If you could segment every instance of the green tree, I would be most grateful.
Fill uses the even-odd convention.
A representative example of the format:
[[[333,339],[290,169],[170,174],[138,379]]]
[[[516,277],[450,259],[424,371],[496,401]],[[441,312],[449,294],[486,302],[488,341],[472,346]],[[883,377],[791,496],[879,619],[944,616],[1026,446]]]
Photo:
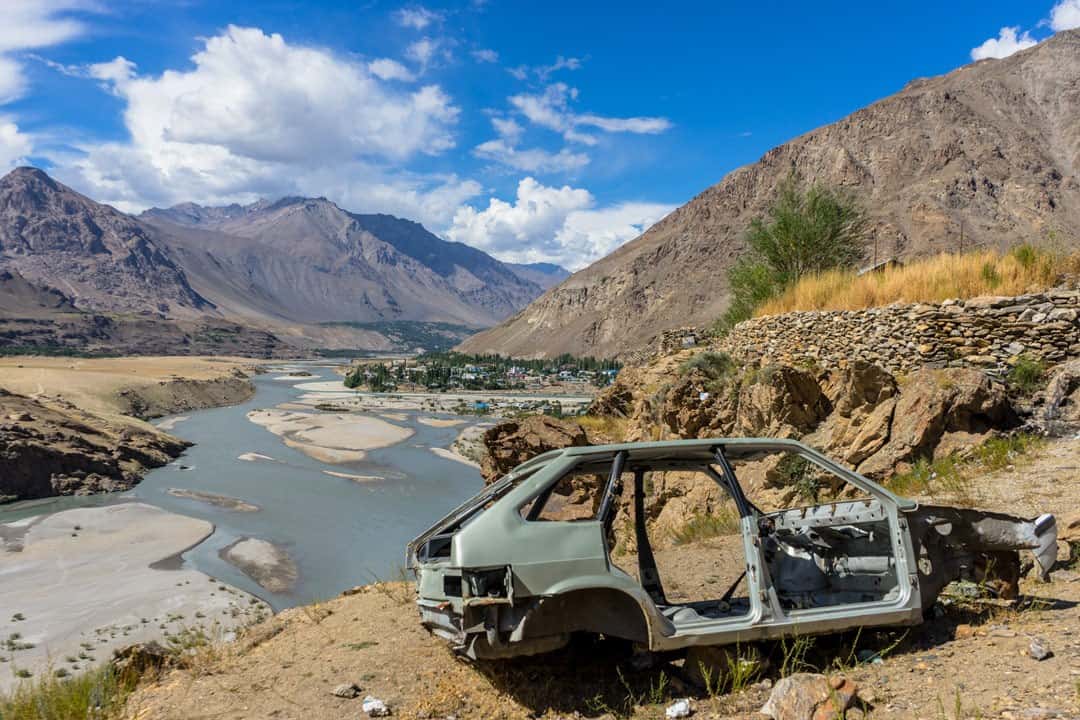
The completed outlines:
[[[852,266],[861,258],[867,226],[866,216],[860,206],[847,194],[818,184],[802,188],[793,174],[779,185],[777,198],[764,216],[753,218],[746,232],[747,252],[739,258],[729,271],[729,281],[732,298],[729,308],[720,321],[721,329],[727,329],[752,315],[755,308],[808,274],[835,268]]]

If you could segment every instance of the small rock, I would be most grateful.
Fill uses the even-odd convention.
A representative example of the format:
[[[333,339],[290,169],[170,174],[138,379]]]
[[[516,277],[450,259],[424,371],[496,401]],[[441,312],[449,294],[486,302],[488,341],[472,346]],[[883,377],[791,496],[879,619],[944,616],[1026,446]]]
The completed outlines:
[[[689,700],[684,698],[675,702],[666,708],[665,713],[665,718],[671,719],[691,717],[693,709]]]
[[[975,634],[975,630],[973,626],[969,624],[958,624],[954,631],[954,638],[958,640],[973,637]]]
[[[361,693],[361,689],[356,683],[347,683],[336,686],[332,691],[332,694],[338,697],[351,699],[356,697]]]
[[[389,717],[392,713],[389,707],[381,700],[369,695],[364,698],[362,706],[362,711],[370,717]]]
[[[858,702],[857,687],[855,683],[840,676],[829,678],[821,674],[797,673],[780,680],[776,683],[768,699],[759,712],[775,720],[820,720],[843,717],[846,711]]]
[[[1038,661],[1046,660],[1054,655],[1047,640],[1040,638],[1033,638],[1029,645],[1028,652],[1029,656]]]
[[[1051,573],[1050,578],[1052,582],[1066,582],[1068,583],[1075,582],[1080,579],[1080,573],[1070,570],[1062,569],[1060,570],[1056,570]]]
[[[1049,311],[1047,315],[1048,320],[1051,322],[1074,322],[1077,318],[1077,311],[1070,308],[1060,308]]]

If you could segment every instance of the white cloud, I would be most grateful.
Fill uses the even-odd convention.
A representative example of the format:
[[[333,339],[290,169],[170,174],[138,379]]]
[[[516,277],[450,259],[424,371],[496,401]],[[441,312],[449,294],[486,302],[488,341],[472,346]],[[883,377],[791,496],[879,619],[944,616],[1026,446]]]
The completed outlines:
[[[472,57],[479,62],[484,63],[494,63],[498,62],[499,57],[497,52],[495,50],[487,49],[478,49],[471,52]]]
[[[433,23],[443,20],[441,14],[420,6],[413,8],[399,10],[397,14],[398,21],[402,26],[412,28],[418,30],[423,30]]]
[[[577,70],[581,68],[583,64],[581,59],[574,57],[566,57],[559,55],[551,65],[541,66],[534,68],[534,72],[542,81],[546,81],[551,74],[560,70]]]
[[[450,50],[442,40],[425,37],[410,44],[406,49],[405,53],[406,57],[415,62],[423,73],[436,59],[450,60],[452,56]]]
[[[572,152],[564,148],[555,154],[538,148],[528,149],[519,149],[512,143],[500,138],[481,143],[474,150],[474,154],[478,157],[496,162],[522,171],[539,173],[548,172],[565,172],[582,168],[589,163],[589,158],[586,154]]]
[[[135,63],[119,55],[111,61],[88,65],[87,70],[87,76],[105,82],[109,87],[114,89],[130,80],[135,76],[137,67]]]
[[[1051,28],[1056,32],[1067,30],[1080,27],[1080,0],[1061,0],[1051,9],[1050,24]]]
[[[22,132],[12,118],[0,115],[0,173],[5,173],[16,166],[28,164],[27,157],[33,150],[33,144],[31,138]]]
[[[373,61],[368,64],[368,70],[377,77],[383,80],[398,80],[410,82],[416,79],[414,74],[410,71],[402,64],[394,60],[386,58],[382,58]]]
[[[516,79],[521,80],[525,80],[528,76],[528,67],[523,65],[510,68],[507,68],[507,72]]]
[[[510,104],[534,124],[561,133],[567,141],[593,145],[597,142],[595,136],[578,131],[578,127],[592,127],[608,133],[656,134],[671,129],[672,123],[664,117],[638,117],[620,118],[606,117],[591,113],[577,114],[570,108],[570,102],[577,99],[579,91],[563,83],[554,83],[547,86],[541,94],[523,93],[509,97]]]
[[[383,83],[370,67],[322,49],[294,45],[254,28],[229,27],[220,35],[207,39],[187,70],[167,70],[158,76],[136,74],[132,63],[121,59],[91,67],[87,73],[102,79],[126,104],[124,118],[130,141],[81,145],[84,156],[69,162],[58,174],[94,197],[130,210],[190,200],[203,203],[242,202],[285,194],[331,195],[327,188],[337,188],[337,199],[353,202],[349,209],[391,211],[390,201],[414,211],[414,218],[446,225],[456,206],[481,190],[475,183],[454,178],[414,176],[397,169],[414,156],[441,153],[454,145],[453,129],[460,112],[440,86],[430,85],[407,91]]]
[[[997,38],[989,38],[980,45],[972,49],[970,54],[973,60],[980,60],[990,58],[1005,58],[1019,51],[1036,45],[1037,41],[1033,39],[1027,31],[1019,33],[1019,27],[1002,27]]]
[[[0,5],[0,104],[8,103],[25,95],[27,82],[21,61],[11,56],[21,51],[58,45],[86,32],[83,23],[70,15],[74,11],[86,11],[97,10],[96,5],[88,0],[4,0]]]
[[[470,206],[464,206],[455,214],[453,224],[446,234],[451,239],[478,247],[508,262],[555,262],[574,271],[608,254],[623,243],[635,237],[669,212],[673,206],[651,203],[625,203],[597,209],[595,198],[585,189],[564,186],[560,188],[545,186],[527,176],[518,185],[516,198],[512,204],[492,197],[487,208],[479,211]]]
[[[524,128],[512,118],[508,118],[492,117],[492,126],[500,137],[512,142],[516,142],[522,135]]]

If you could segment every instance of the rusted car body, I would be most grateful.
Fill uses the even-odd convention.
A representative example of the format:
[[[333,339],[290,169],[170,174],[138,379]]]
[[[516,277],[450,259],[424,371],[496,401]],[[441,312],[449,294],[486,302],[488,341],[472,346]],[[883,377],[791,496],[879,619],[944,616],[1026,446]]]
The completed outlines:
[[[417,575],[420,621],[433,633],[447,640],[458,653],[473,658],[497,658],[546,652],[563,646],[576,631],[627,639],[656,652],[875,626],[917,625],[944,586],[955,580],[996,578],[1005,594],[1014,592],[1020,573],[1019,550],[1031,551],[1039,573],[1047,574],[1056,556],[1056,525],[1051,514],[1031,520],[981,511],[923,505],[899,496],[795,441],[768,439],[706,439],[567,448],[546,453],[522,464],[442,519],[408,546],[408,563]],[[645,477],[652,471],[691,470],[709,475],[735,504],[745,563],[740,598],[732,597],[735,586],[712,600],[678,603],[667,599],[646,528]],[[766,513],[746,497],[733,466],[737,461],[779,453],[795,456],[846,488],[826,503]],[[540,521],[538,516],[560,479],[577,471],[608,478],[596,486],[600,495],[595,515],[564,521]],[[613,564],[611,554],[612,526],[624,483],[632,483],[632,516],[638,568],[635,577]]]

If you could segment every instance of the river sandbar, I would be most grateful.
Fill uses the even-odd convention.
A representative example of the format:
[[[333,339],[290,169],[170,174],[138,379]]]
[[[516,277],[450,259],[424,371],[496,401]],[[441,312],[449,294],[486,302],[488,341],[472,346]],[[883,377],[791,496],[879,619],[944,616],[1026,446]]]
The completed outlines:
[[[250,411],[247,418],[282,438],[283,442],[319,461],[333,464],[359,461],[365,457],[365,451],[390,446],[406,440],[415,433],[412,429],[398,426],[376,417],[354,414],[307,413],[275,409]]]
[[[201,626],[212,634],[222,634],[268,612],[268,607],[251,596],[190,569],[165,570],[152,568],[201,542],[213,532],[213,524],[140,503],[124,503],[101,507],[72,509],[7,526],[28,525],[16,544],[0,546],[0,605],[10,617],[17,613],[26,618],[16,623],[22,642],[34,647],[16,651],[13,661],[0,666],[0,691],[15,686],[14,667],[25,668],[37,676],[50,666],[73,672],[109,659],[114,649],[136,642],[162,638],[167,634]]]
[[[259,506],[249,503],[238,498],[193,489],[171,488],[167,491],[172,496],[204,503],[235,512],[256,512],[260,510]]]
[[[267,541],[255,538],[242,538],[219,551],[219,557],[236,567],[265,589],[275,593],[287,592],[292,589],[298,577],[299,572],[296,564],[285,550]]]

